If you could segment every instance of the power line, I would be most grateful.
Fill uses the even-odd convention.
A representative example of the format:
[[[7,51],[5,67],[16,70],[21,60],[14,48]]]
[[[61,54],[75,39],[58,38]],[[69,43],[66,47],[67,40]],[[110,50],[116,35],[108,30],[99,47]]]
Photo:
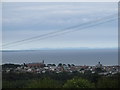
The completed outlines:
[[[85,23],[80,24],[70,27],[64,29],[51,32],[37,36],[25,39],[13,42],[2,45],[6,47],[7,46],[13,45],[12,46],[16,44],[22,45],[20,44],[26,44],[22,42],[29,42],[37,40],[40,40],[52,37],[56,36],[60,34],[67,33],[75,31],[75,30],[72,29],[76,29],[78,28],[82,29],[95,26],[95,25],[100,24],[113,20],[113,19],[116,14],[112,15],[98,19]],[[76,32],[77,31],[79,30],[76,30]]]
[[[3,46],[7,46],[18,43],[29,41],[36,39],[42,38],[40,39],[47,38],[44,36],[51,37],[48,35],[53,35],[58,33],[58,34],[62,32],[64,33],[64,32],[69,30],[70,31],[69,29],[81,27],[79,26],[72,26],[74,27],[70,27],[66,29],[64,29],[60,31],[56,31],[48,33],[41,35],[33,37],[26,39],[21,40],[13,42],[3,45]],[[93,22],[97,23],[95,21],[103,20],[101,19],[105,20],[106,18],[107,17],[100,19],[98,20],[98,19],[91,22],[89,22],[81,24],[79,25],[86,25],[90,23],[91,25]],[[112,14],[112,16],[113,16],[113,15]],[[108,20],[108,17],[107,18]]]

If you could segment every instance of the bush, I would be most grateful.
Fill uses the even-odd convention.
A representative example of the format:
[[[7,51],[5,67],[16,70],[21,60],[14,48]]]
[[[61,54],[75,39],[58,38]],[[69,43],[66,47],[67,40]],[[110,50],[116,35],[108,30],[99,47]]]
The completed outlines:
[[[12,81],[8,81],[4,80],[3,82],[2,80],[2,88],[24,88],[27,82],[28,84],[28,81],[26,80],[20,80]]]
[[[98,88],[118,88],[118,79],[115,79],[107,77],[102,77],[104,78],[99,79],[97,85]]]
[[[70,80],[69,80],[64,84],[63,88],[95,88],[94,84],[85,79],[80,78],[76,77],[77,78],[74,78]]]
[[[34,80],[30,80],[30,81],[26,88],[60,88],[61,86],[59,82],[51,79],[49,78],[42,78],[44,79]]]

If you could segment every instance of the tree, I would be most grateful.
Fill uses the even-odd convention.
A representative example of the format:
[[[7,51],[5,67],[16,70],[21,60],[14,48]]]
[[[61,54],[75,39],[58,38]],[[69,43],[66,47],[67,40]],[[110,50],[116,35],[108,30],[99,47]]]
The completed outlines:
[[[68,63],[68,67],[71,67],[70,63],[69,65]]]
[[[66,88],[94,88],[95,87],[94,84],[85,79],[77,77],[75,78],[74,78],[70,80],[69,80],[65,83],[63,87]]]
[[[58,66],[61,67],[62,65],[62,63],[59,63]]]
[[[16,68],[22,66],[18,64],[3,64],[2,67],[2,69],[11,68]]]
[[[71,66],[76,66],[73,64],[71,64]]]
[[[34,80],[30,80],[30,83],[25,87],[28,88],[60,88],[61,87],[59,82],[51,79],[49,78],[42,78],[44,79]]]
[[[97,85],[98,88],[118,88],[118,79],[114,79],[109,77],[103,77],[99,79]]]
[[[57,66],[54,64],[52,64],[52,66]]]
[[[65,64],[63,64],[63,66],[68,66]]]

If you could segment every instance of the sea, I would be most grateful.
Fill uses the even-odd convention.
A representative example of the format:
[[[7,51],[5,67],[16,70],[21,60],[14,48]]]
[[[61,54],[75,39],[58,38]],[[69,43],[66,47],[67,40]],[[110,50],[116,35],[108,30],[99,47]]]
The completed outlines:
[[[95,65],[99,62],[101,62],[101,64],[106,65],[118,65],[118,50],[116,49],[69,49],[71,50],[67,49],[57,49],[53,50],[14,50],[6,51],[2,51],[2,64],[9,63],[19,64],[28,63],[38,63],[43,61],[44,59],[45,64],[56,64],[56,65],[60,63],[67,64],[84,65]]]

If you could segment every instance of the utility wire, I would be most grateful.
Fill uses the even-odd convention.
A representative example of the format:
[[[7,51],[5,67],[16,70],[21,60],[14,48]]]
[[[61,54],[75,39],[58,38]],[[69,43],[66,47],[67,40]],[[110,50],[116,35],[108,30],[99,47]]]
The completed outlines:
[[[49,35],[57,34],[57,33],[61,33],[62,32],[64,33],[65,31],[68,31],[68,30],[62,30],[62,31],[49,32],[51,33],[43,34],[44,35],[36,36],[36,37],[28,38],[28,39],[20,40],[20,41],[13,42],[2,46],[6,46],[7,45],[8,46],[8,45],[16,44],[16,43],[21,43],[22,42],[30,41],[34,39],[39,39],[40,38],[40,39],[47,38],[45,36],[50,37]],[[92,24],[93,22],[90,23],[90,22],[85,23],[81,25],[88,24],[88,23]],[[99,19],[99,20],[102,20],[103,19],[104,21],[106,18]],[[67,28],[67,29],[71,29],[71,28]],[[95,21],[98,21],[98,20],[95,20]],[[75,28],[75,26],[73,28]],[[76,27],[77,29],[78,27]],[[71,31],[69,30],[69,31]],[[107,18],[108,18],[108,17]]]
[[[69,33],[70,32],[77,31],[72,29],[77,29],[78,32],[78,29],[77,28],[81,29],[80,30],[85,28],[92,27],[96,25],[101,24],[107,22],[108,22],[115,19],[115,17],[113,17],[117,14],[113,14],[115,15],[111,15],[103,18],[98,19],[85,23],[80,24],[70,27],[64,29],[51,32],[37,36],[25,39],[16,41],[14,42],[9,43],[5,44],[3,44],[3,47],[9,46],[13,47],[11,46],[14,46],[14,44],[19,44],[17,45],[26,44],[22,42],[29,42],[37,40],[40,40],[52,37],[57,36],[60,34]]]
[[[68,33],[72,32],[74,31],[73,30],[70,31],[65,32],[54,34],[56,35],[53,35],[41,38],[39,39],[38,37],[36,40],[26,41],[29,42],[41,40],[48,38],[49,38],[61,35],[62,33],[62,35]],[[84,28],[81,28],[81,30],[88,28],[90,28],[97,25],[102,24],[107,22],[114,21],[114,19],[112,20],[111,18],[111,20],[101,23],[98,24],[98,23],[95,25],[88,26]],[[22,45],[20,44],[24,44],[26,43],[21,43],[23,42],[12,45],[12,47],[15,46]],[[79,31],[78,30],[74,30],[75,31]],[[9,45],[8,47],[10,47]]]

